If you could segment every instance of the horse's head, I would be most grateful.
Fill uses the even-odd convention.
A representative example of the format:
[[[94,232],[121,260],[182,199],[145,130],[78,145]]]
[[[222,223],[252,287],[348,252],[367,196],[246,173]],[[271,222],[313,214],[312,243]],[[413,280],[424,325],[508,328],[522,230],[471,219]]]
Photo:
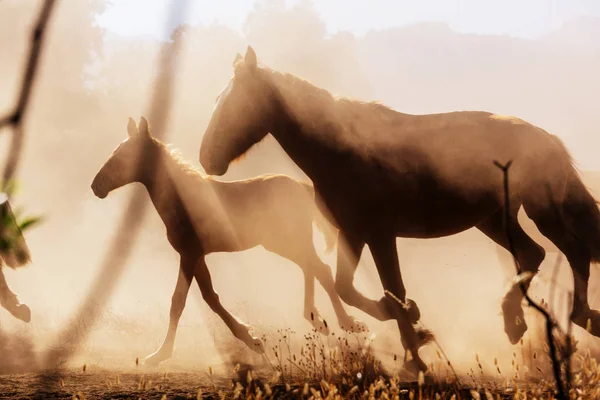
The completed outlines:
[[[134,120],[130,118],[127,125],[128,137],[117,146],[95,177],[91,185],[92,190],[97,197],[104,198],[112,191],[130,183],[141,181],[144,170],[143,166],[139,169],[139,158],[143,156],[151,148],[152,139],[146,119],[141,117],[138,129]]]
[[[3,261],[10,267],[14,268],[22,266],[30,262],[30,252],[16,218],[11,208],[8,198],[4,193],[0,193],[0,267]]]
[[[221,175],[225,174],[230,163],[243,154],[251,147],[262,140],[272,128],[271,123],[275,106],[270,88],[266,85],[264,76],[267,71],[258,67],[256,54],[253,49],[249,46],[244,58],[238,53],[234,61],[234,76],[217,97],[215,107],[207,129],[203,137],[199,155],[199,161],[207,173],[215,175]]]

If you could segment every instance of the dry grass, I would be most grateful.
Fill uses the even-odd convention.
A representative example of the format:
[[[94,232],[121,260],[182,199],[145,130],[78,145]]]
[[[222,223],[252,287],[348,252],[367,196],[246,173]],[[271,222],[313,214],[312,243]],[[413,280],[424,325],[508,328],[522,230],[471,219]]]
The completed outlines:
[[[75,368],[63,368],[42,373],[3,375],[0,381],[0,398],[82,398],[188,399],[192,398],[261,399],[291,398],[296,399],[463,399],[552,399],[555,389],[547,346],[542,342],[536,343],[520,342],[511,356],[510,369],[504,370],[499,366],[506,365],[506,359],[485,360],[473,354],[474,368],[456,378],[446,359],[438,352],[427,376],[412,377],[402,369],[402,355],[378,354],[375,345],[377,339],[365,333],[333,333],[327,337],[315,331],[300,334],[290,329],[283,329],[263,335],[267,351],[264,357],[246,357],[243,362],[235,362],[236,356],[229,357],[228,365],[209,367],[204,372],[168,372],[162,367],[151,369],[136,364],[136,357],[131,358],[131,367],[126,373],[104,369],[90,362]],[[590,399],[600,397],[600,365],[589,351],[574,357],[571,399]],[[492,364],[496,370],[489,370]]]

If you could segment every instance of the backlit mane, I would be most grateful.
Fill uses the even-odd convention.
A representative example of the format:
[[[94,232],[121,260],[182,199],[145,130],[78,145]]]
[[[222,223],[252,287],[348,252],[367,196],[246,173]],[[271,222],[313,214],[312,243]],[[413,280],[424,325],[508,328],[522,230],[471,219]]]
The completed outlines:
[[[180,150],[176,148],[171,144],[166,144],[155,138],[153,138],[154,143],[157,145],[164,155],[168,156],[179,168],[187,174],[197,176],[205,180],[212,179],[206,175],[196,167],[189,163],[182,155]]]
[[[359,121],[363,122],[374,118],[386,120],[399,118],[407,115],[394,110],[377,101],[366,102],[348,97],[334,95],[325,89],[316,86],[307,80],[290,73],[279,72],[263,66],[261,69],[274,86],[286,94],[285,98],[289,103],[290,109],[294,111],[296,118],[300,118],[313,114],[315,109],[320,110],[321,123],[334,124],[352,124]],[[332,119],[327,120],[328,114]]]

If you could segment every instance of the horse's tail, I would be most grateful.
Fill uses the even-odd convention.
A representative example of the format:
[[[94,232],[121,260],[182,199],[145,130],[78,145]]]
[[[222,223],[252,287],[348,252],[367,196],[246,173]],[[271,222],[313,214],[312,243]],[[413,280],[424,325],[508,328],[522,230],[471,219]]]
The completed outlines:
[[[312,184],[308,182],[302,182],[302,184],[309,192],[313,200],[313,220],[317,228],[324,236],[326,245],[325,252],[329,253],[333,250],[337,243],[337,239],[338,229],[334,227],[319,209],[316,203],[317,200],[315,194],[314,188]]]
[[[565,193],[562,204],[562,214],[571,234],[586,247],[593,262],[600,262],[600,211],[598,207],[598,203],[583,183],[576,170],[573,168],[568,177]]]

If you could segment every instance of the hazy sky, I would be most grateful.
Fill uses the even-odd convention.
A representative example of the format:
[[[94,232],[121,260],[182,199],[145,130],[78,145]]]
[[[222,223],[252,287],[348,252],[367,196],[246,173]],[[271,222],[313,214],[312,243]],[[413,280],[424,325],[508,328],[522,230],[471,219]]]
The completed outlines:
[[[463,32],[497,34],[504,34],[532,38],[559,27],[563,22],[578,16],[600,16],[600,1],[595,0],[382,0],[314,0],[315,7],[326,23],[331,34],[341,30],[350,31],[356,34],[363,34],[370,30],[434,20],[447,21],[453,29]],[[165,0],[118,0],[99,19],[99,24],[118,34],[125,35],[149,35],[160,37],[164,29],[163,21],[171,1]],[[218,22],[237,30],[241,29],[247,15],[253,8],[256,0],[191,0],[192,5],[187,22],[207,24]],[[289,4],[297,3],[302,0],[284,0]]]

